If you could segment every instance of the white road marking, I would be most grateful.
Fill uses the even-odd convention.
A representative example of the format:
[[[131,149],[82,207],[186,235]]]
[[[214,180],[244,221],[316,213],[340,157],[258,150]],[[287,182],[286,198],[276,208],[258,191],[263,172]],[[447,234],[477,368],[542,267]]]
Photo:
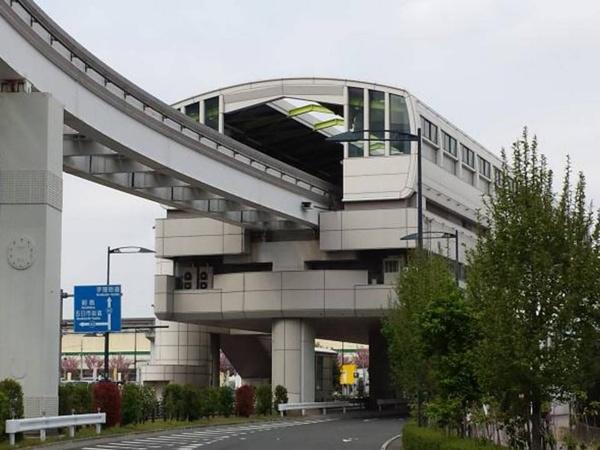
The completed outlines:
[[[195,450],[201,447],[210,445],[233,437],[242,440],[248,440],[254,434],[258,432],[270,431],[337,420],[336,418],[321,418],[317,419],[294,420],[242,425],[234,425],[210,428],[201,428],[193,430],[178,431],[170,431],[174,434],[167,434],[142,438],[127,439],[85,447],[81,450],[144,450],[158,448],[172,447],[181,450]]]

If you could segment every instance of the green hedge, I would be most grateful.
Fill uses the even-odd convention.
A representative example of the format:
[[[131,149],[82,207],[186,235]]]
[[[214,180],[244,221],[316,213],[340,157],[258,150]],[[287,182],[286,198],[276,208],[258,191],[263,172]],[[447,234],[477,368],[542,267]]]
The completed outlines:
[[[409,422],[404,426],[402,436],[403,450],[490,450],[499,449],[506,450],[506,448],[502,447],[483,441],[471,439],[464,439],[452,436],[448,436],[445,432],[440,430],[426,427],[417,427],[415,423]]]
[[[68,383],[59,385],[59,414],[63,415],[92,413],[93,412],[92,388],[92,384],[82,383]]]

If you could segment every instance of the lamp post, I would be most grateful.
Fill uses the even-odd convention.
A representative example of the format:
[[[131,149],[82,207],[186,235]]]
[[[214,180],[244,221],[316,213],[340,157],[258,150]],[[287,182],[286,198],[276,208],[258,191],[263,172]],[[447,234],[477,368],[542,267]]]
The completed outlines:
[[[343,132],[325,139],[330,142],[345,143],[363,141],[367,142],[371,141],[410,142],[417,142],[417,240],[418,249],[423,249],[423,206],[422,183],[422,131],[419,127],[416,135],[395,130],[360,130]],[[374,137],[383,135],[384,137]],[[390,137],[385,137],[387,133]]]
[[[459,240],[458,229],[453,233],[442,231],[427,231],[421,234],[421,239],[423,238],[423,234],[427,235],[429,239],[455,239],[455,257],[454,261],[455,277],[456,283],[458,286],[460,274],[459,257]],[[401,238],[401,240],[418,240],[418,233],[412,233]]]
[[[112,254],[127,254],[150,253],[155,253],[153,250],[137,246],[125,246],[113,248],[109,246],[107,248],[107,275],[106,284],[110,286],[110,258]],[[104,380],[110,380],[109,361],[110,332],[104,332]]]

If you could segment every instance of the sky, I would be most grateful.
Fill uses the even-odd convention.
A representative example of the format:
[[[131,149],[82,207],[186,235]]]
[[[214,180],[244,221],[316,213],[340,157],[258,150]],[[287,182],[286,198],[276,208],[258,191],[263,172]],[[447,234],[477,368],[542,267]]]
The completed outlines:
[[[589,0],[402,0],[382,1],[328,0],[295,2],[278,0],[233,1],[157,0],[38,0],[39,5],[60,25],[96,56],[150,93],[169,103],[212,89],[254,80],[298,76],[335,77],[377,82],[407,89],[493,152],[509,147],[525,126],[538,137],[541,151],[548,157],[551,167],[560,172],[569,153],[575,170],[584,170],[588,180],[589,197],[600,206],[600,153],[597,148],[600,131],[600,90],[597,79],[600,68],[600,2]],[[65,175],[63,225],[62,288],[71,292],[74,285],[106,282],[106,246],[140,245],[152,248],[154,219],[165,215],[161,206]],[[116,255],[112,260],[111,280],[124,286],[124,317],[152,315],[154,258],[147,255]],[[67,302],[65,317],[72,306]]]

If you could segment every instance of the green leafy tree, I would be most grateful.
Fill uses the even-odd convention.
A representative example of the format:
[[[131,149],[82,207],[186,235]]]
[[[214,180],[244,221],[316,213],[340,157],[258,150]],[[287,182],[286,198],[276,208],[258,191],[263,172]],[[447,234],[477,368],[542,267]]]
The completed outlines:
[[[458,295],[453,277],[446,262],[441,258],[422,251],[417,251],[411,255],[408,266],[400,274],[396,288],[398,301],[391,308],[384,322],[383,333],[387,340],[393,379],[396,385],[416,406],[417,421],[420,426],[424,421],[423,403],[433,397],[436,385],[430,359],[434,342],[424,342],[423,315],[435,300],[448,298]]]
[[[465,418],[469,407],[480,400],[481,393],[476,377],[473,361],[473,344],[477,339],[477,330],[474,314],[464,298],[461,291],[453,282],[449,282],[447,295],[434,298],[423,310],[418,318],[419,338],[422,343],[424,356],[429,360],[432,378],[435,382],[435,388],[432,399],[428,402],[426,415],[435,421],[438,426],[454,428],[461,435],[465,434]]]
[[[536,138],[530,139],[525,129],[522,137],[514,144],[510,166],[504,154],[503,174],[492,197],[486,203],[484,225],[475,249],[469,257],[468,297],[478,315],[481,332],[476,351],[477,373],[484,390],[493,397],[502,410],[510,414],[512,423],[520,421],[522,430],[529,430],[524,424],[531,423],[530,432],[526,431],[529,449],[540,450],[544,444],[543,403],[571,394],[581,382],[575,375],[581,370],[586,347],[597,335],[600,286],[599,253],[599,231],[586,204],[584,176],[580,174],[574,190],[571,184],[570,166],[566,171],[561,194],[553,192],[553,177],[544,157],[538,154]]]

